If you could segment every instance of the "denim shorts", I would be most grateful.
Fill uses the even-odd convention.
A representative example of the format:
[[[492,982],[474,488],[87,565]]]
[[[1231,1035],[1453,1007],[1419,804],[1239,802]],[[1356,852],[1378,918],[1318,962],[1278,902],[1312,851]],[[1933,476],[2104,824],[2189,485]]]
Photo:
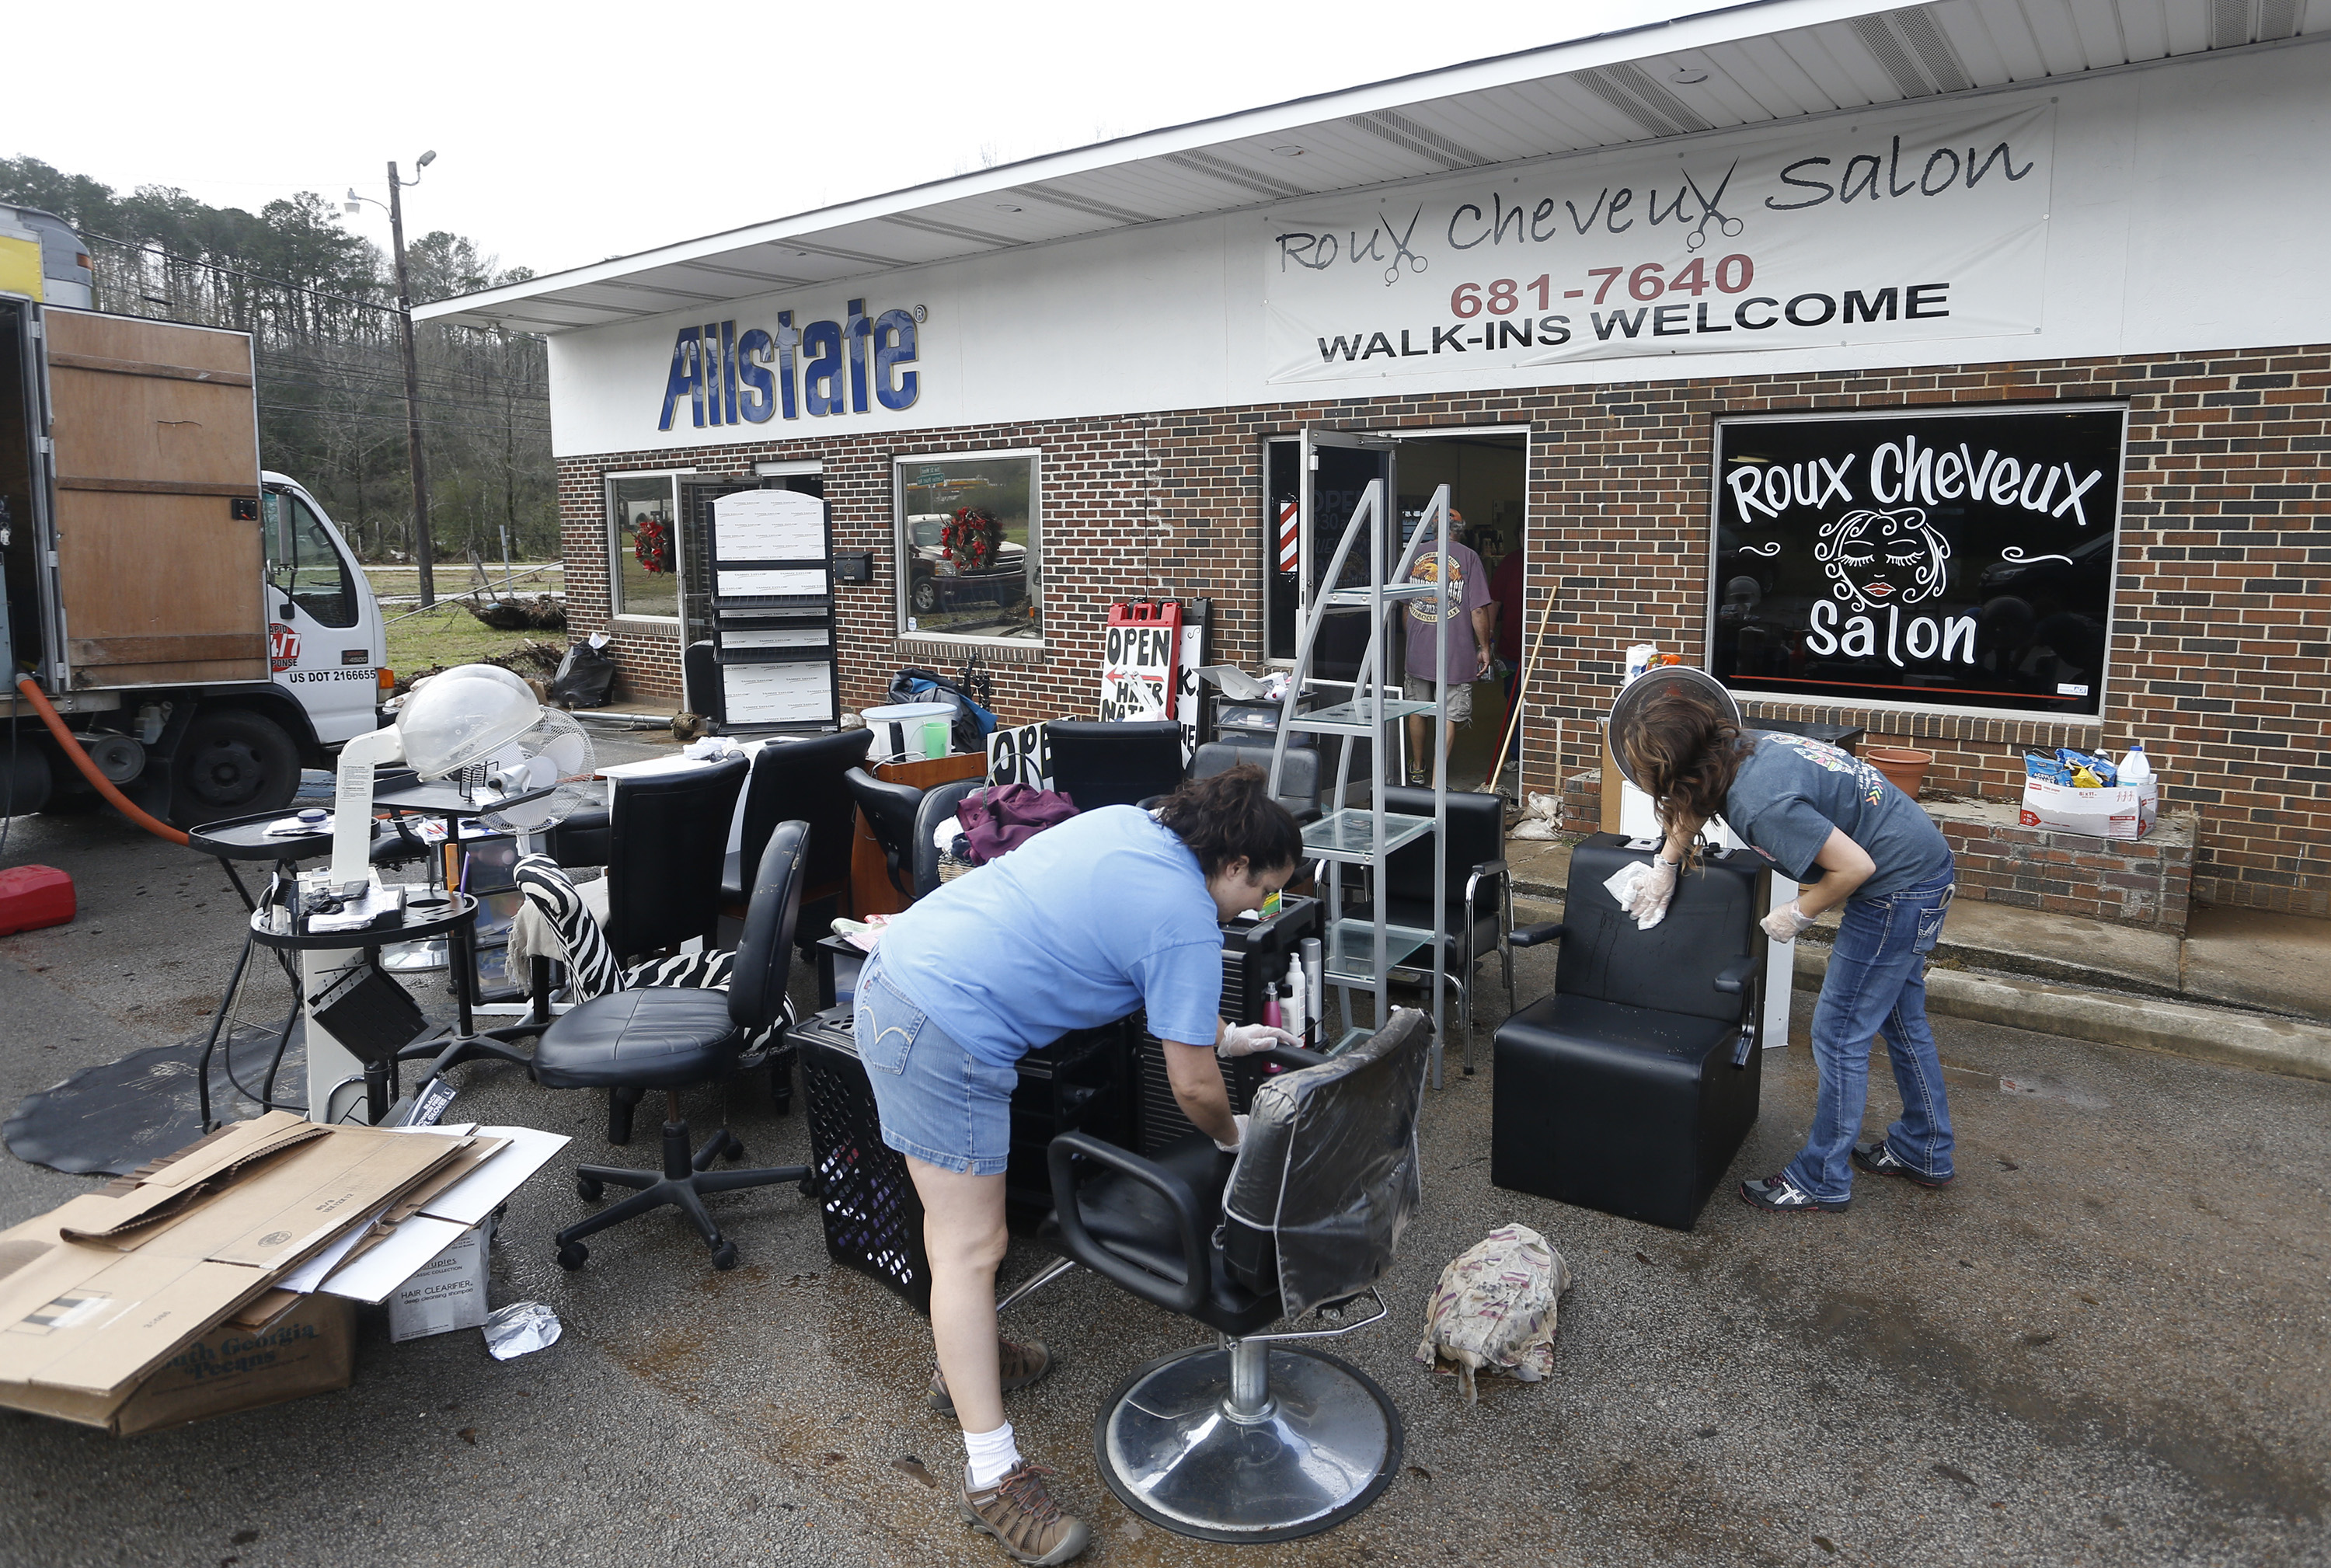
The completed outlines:
[[[947,1170],[983,1176],[1002,1174],[1007,1168],[1010,1142],[1010,1102],[1018,1079],[1014,1067],[992,1065],[974,1056],[883,976],[878,950],[861,970],[853,1000],[855,1043],[876,1101],[883,1142],[894,1150]]]

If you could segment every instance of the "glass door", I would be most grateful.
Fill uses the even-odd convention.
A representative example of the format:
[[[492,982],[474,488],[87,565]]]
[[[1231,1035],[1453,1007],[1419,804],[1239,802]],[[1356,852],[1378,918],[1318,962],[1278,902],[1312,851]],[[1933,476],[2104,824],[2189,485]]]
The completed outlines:
[[[1299,568],[1296,635],[1288,651],[1289,657],[1320,597],[1336,587],[1366,587],[1371,577],[1365,535],[1346,556],[1335,584],[1324,580],[1336,551],[1369,482],[1382,480],[1387,512],[1396,504],[1397,489],[1394,442],[1385,437],[1306,428],[1295,443]],[[1313,651],[1312,674],[1320,680],[1341,683],[1356,681],[1370,631],[1365,609],[1328,609]],[[1399,543],[1394,529],[1375,529],[1375,546],[1386,552],[1382,569],[1387,575],[1397,565]]]

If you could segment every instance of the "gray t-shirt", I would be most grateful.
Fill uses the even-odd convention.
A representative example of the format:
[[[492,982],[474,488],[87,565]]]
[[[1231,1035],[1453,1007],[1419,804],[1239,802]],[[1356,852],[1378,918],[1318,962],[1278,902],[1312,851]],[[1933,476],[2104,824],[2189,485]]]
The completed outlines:
[[[1823,873],[1814,860],[1833,830],[1841,830],[1871,857],[1877,868],[1853,896],[1863,899],[1886,896],[1923,880],[1941,869],[1948,844],[1925,811],[1871,766],[1825,743],[1790,734],[1751,730],[1755,749],[1738,768],[1727,797],[1726,822],[1781,873],[1801,884],[1818,880]]]

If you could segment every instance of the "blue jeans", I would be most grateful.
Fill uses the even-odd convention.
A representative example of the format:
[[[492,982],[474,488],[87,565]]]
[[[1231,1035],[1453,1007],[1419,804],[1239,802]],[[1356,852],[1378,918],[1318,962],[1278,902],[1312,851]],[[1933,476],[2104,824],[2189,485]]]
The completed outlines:
[[[1889,896],[1848,899],[1814,1012],[1811,1042],[1820,1078],[1815,1111],[1805,1145],[1784,1173],[1793,1183],[1821,1200],[1847,1199],[1854,1177],[1849,1156],[1860,1130],[1868,1094],[1870,1049],[1873,1035],[1883,1034],[1903,1104],[1903,1116],[1888,1128],[1887,1142],[1896,1155],[1915,1170],[1941,1181],[1952,1175],[1954,1143],[1941,1066],[1925,1011],[1927,956],[1936,944],[1955,886],[1955,862],[1948,858],[1933,876]]]

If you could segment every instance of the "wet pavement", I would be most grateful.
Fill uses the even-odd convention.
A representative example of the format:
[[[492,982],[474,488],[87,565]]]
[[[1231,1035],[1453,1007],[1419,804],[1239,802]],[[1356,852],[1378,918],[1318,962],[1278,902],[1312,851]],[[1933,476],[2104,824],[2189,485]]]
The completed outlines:
[[[1095,1563],[2298,1563],[2331,1561],[2331,1086],[1946,1019],[1936,1021],[1960,1137],[1957,1184],[1939,1193],[1863,1177],[1850,1214],[1767,1218],[1734,1201],[1729,1183],[1780,1167],[1802,1136],[1814,1079],[1803,1046],[1767,1054],[1761,1120],[1692,1234],[1652,1229],[1489,1186],[1488,1033],[1503,995],[1486,986],[1480,1073],[1427,1098],[1424,1208],[1385,1287],[1394,1316],[1334,1345],[1384,1383],[1407,1427],[1402,1473],[1372,1509],[1325,1536],[1237,1549],[1181,1539],[1135,1520],[1094,1472],[1091,1424],[1113,1389],[1143,1361],[1204,1340],[1203,1331],[1075,1272],[1013,1311],[1006,1331],[1047,1340],[1060,1369],[1007,1404],[1023,1444],[1096,1525]],[[955,1433],[924,1409],[928,1332],[896,1297],[827,1259],[813,1205],[784,1188],[714,1201],[745,1262],[718,1274],[676,1215],[605,1232],[579,1274],[557,1269],[547,1238],[584,1211],[566,1174],[576,1163],[649,1164],[652,1119],[626,1150],[608,1148],[597,1098],[536,1088],[514,1068],[470,1068],[454,1118],[530,1123],[576,1140],[515,1199],[493,1259],[492,1300],[551,1303],[566,1330],[551,1350],[496,1364],[473,1330],[392,1346],[377,1314],[364,1319],[352,1389],[133,1440],[0,1412],[5,1563],[997,1563],[1002,1554],[954,1519]],[[17,820],[6,858],[64,866],[81,883],[75,925],[0,940],[0,1101],[198,1026],[232,959],[239,909],[212,864],[102,818]],[[1552,1381],[1533,1387],[1487,1378],[1478,1406],[1413,1360],[1425,1297],[1443,1262],[1492,1228],[1515,1220],[1543,1231],[1573,1268]],[[804,1118],[775,1116],[757,1082],[736,1090],[731,1121],[758,1164],[805,1156]],[[0,1224],[41,1212],[91,1183],[0,1160]],[[1520,955],[1525,1001],[1552,983],[1550,951]],[[1880,1070],[1870,1126],[1891,1112],[1891,1087]],[[1007,1284],[1042,1261],[1015,1246]],[[688,1097],[700,1129],[715,1113],[709,1094]]]

